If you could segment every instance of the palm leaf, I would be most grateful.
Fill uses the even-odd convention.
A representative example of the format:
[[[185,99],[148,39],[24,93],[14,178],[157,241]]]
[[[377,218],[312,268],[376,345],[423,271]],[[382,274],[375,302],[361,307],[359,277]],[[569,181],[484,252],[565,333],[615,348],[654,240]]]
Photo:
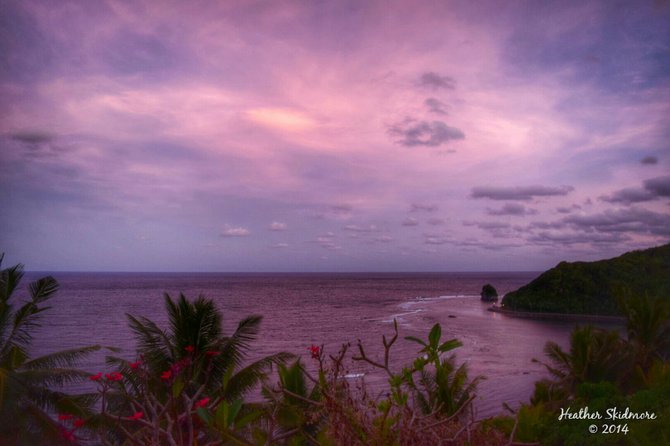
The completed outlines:
[[[45,301],[49,298],[59,289],[59,285],[55,278],[51,276],[48,276],[41,278],[34,282],[32,282],[29,286],[31,296],[34,303],[40,303]]]
[[[91,353],[100,350],[101,346],[97,345],[65,350],[41,356],[30,360],[23,363],[22,367],[27,370],[38,369],[50,369],[67,367],[71,367],[75,366],[77,362],[89,355]]]
[[[251,390],[265,377],[268,370],[273,364],[283,364],[295,357],[293,354],[283,352],[267,356],[248,365],[232,375],[223,389],[223,397],[228,401],[233,401],[239,398]]]
[[[255,340],[260,328],[260,324],[262,320],[262,316],[250,316],[240,321],[235,332],[231,337],[223,339],[218,349],[216,349],[221,352],[215,365],[225,364],[228,366],[238,367],[246,355],[252,341]]]
[[[22,264],[18,264],[14,266],[4,269],[0,271],[0,302],[4,301],[5,302],[9,300],[13,292],[20,282],[24,274]],[[4,253],[0,257],[0,264],[4,257]]]

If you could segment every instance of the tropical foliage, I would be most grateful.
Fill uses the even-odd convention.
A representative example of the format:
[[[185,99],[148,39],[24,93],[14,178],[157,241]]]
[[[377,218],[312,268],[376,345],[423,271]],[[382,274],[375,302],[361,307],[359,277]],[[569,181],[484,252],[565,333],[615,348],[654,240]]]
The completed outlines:
[[[555,267],[545,272],[530,283],[512,292],[506,294],[502,302],[505,308],[518,311],[610,315],[622,315],[622,310],[617,301],[623,289],[628,289],[632,295],[639,296],[649,295],[667,298],[670,294],[670,244],[639,251],[633,251],[616,258],[594,262],[562,262]]]
[[[576,328],[571,334],[569,351],[564,351],[557,343],[547,342],[545,353],[549,361],[544,364],[553,378],[538,382],[530,404],[522,406],[516,414],[516,431],[513,436],[519,441],[540,441],[547,445],[617,444],[622,445],[665,443],[670,439],[670,426],[657,420],[670,415],[670,367],[667,354],[670,317],[666,301],[645,296],[620,300],[626,319],[627,339],[621,338],[618,332],[585,326]],[[556,422],[558,413],[568,407],[579,408],[587,407],[590,413],[599,412],[604,419],[608,409],[655,413],[656,420],[635,420],[629,423],[613,420],[626,432],[620,435],[593,435],[588,430],[594,420],[584,419]]]
[[[230,441],[244,443],[243,427],[263,413],[243,401],[245,395],[261,383],[273,364],[281,364],[292,356],[286,353],[279,353],[246,363],[253,342],[257,337],[262,317],[251,316],[241,320],[232,335],[224,336],[222,332],[222,315],[211,300],[201,296],[191,302],[182,294],[175,300],[165,293],[165,305],[169,321],[169,328],[165,331],[148,318],[128,315],[129,322],[137,341],[137,356],[132,362],[116,357],[109,357],[107,362],[117,370],[102,377],[102,373],[90,377],[99,383],[101,410],[98,420],[104,442],[112,444],[120,439],[129,443],[182,445],[205,444],[210,441]]]
[[[41,278],[31,283],[28,288],[29,296],[25,302],[16,302],[14,296],[24,274],[22,264],[0,270],[0,445],[19,445],[50,444],[67,441],[74,438],[74,430],[81,426],[82,418],[75,418],[74,413],[80,414],[81,410],[74,407],[86,407],[89,400],[84,396],[68,396],[60,390],[62,386],[79,382],[86,378],[87,374],[75,368],[80,359],[100,348],[93,346],[61,351],[37,357],[31,357],[31,348],[35,329],[39,328],[43,313],[49,308],[46,304],[58,290],[58,282],[51,276]],[[53,419],[50,414],[66,410],[72,412],[72,429],[68,429]],[[4,256],[0,255],[0,267]]]

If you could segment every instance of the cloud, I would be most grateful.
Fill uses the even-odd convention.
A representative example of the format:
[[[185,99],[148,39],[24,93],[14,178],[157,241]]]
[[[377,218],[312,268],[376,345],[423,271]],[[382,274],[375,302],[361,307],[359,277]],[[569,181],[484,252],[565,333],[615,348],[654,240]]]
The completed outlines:
[[[388,235],[382,235],[380,236],[374,237],[373,240],[374,242],[385,243],[393,242],[394,238]]]
[[[656,198],[653,194],[646,190],[639,188],[626,188],[615,192],[610,195],[607,195],[599,197],[600,200],[610,203],[616,203],[629,204],[649,201]]]
[[[481,222],[467,221],[463,221],[463,226],[473,226],[485,231],[489,233],[492,237],[497,238],[506,238],[514,235],[515,228],[514,228],[508,223],[501,222],[497,221],[485,221]]]
[[[332,212],[339,213],[347,213],[351,212],[354,208],[350,205],[346,204],[337,204],[339,205],[334,205],[330,208]]]
[[[558,213],[565,214],[571,213],[572,211],[581,209],[582,207],[576,204],[571,205],[573,206],[567,207],[560,207],[556,208],[556,210]]]
[[[250,235],[250,231],[248,229],[241,227],[226,227],[220,234],[221,237],[244,237]]]
[[[277,243],[273,245],[272,244],[272,248],[279,249],[281,249],[289,247],[289,244],[287,243]]]
[[[446,223],[444,219],[440,218],[431,218],[426,221],[426,222],[431,225],[435,226],[440,225],[442,225]]]
[[[629,237],[621,234],[600,234],[578,233],[559,233],[541,232],[527,238],[527,241],[538,244],[547,244],[552,245],[557,244],[562,245],[585,244],[612,244],[625,242],[631,239]]]
[[[670,236],[670,225],[667,224],[670,219],[670,215],[655,212],[640,208],[631,207],[617,210],[608,210],[600,214],[586,215],[572,215],[565,218],[561,221],[577,229],[584,231],[593,231],[605,233],[627,233],[647,234],[659,236]]]
[[[447,114],[444,103],[435,98],[428,98],[424,100],[424,104],[428,109],[429,112],[438,114],[443,115]]]
[[[285,109],[271,108],[260,108],[247,111],[247,116],[253,121],[263,125],[281,130],[295,132],[307,130],[313,128],[316,124],[311,118],[297,111]]]
[[[358,233],[367,233],[374,232],[378,231],[378,229],[375,225],[363,226],[356,225],[352,224],[353,225],[347,225],[343,228],[346,232],[347,231]]]
[[[616,203],[629,204],[649,201],[670,196],[670,176],[664,176],[648,179],[643,182],[643,188],[625,188],[608,195],[599,197],[600,200],[611,203]]]
[[[426,72],[421,75],[419,82],[420,86],[429,88],[435,90],[442,88],[449,89],[455,89],[455,80],[448,76],[442,76],[437,73],[433,72]]]
[[[503,207],[499,209],[495,209],[487,208],[487,214],[494,216],[517,216],[532,215],[537,214],[537,210],[528,208],[520,204],[516,203],[506,203]]]
[[[22,132],[18,132],[11,135],[11,138],[16,141],[22,142],[28,144],[36,144],[47,143],[53,141],[54,137],[52,134],[46,132],[36,131],[26,131]]]
[[[315,213],[314,215],[316,218],[323,219],[325,218],[345,220],[351,217],[353,210],[353,206],[346,204],[335,204],[328,207],[322,211]]]
[[[433,204],[421,203],[412,203],[411,206],[411,212],[423,211],[428,212],[433,212],[437,210],[438,209],[437,205]]]
[[[641,164],[650,165],[654,165],[658,163],[658,158],[653,156],[646,156],[640,160]]]
[[[494,200],[514,200],[525,201],[530,200],[536,197],[553,196],[565,196],[575,189],[571,186],[550,187],[537,185],[539,186],[506,187],[496,187],[490,186],[474,187],[471,192],[471,197],[476,199],[481,198],[486,198]]]
[[[493,221],[478,222],[472,221],[463,221],[463,226],[475,226],[481,229],[500,229],[509,228],[511,225],[508,223]]]
[[[334,240],[334,233],[330,232],[321,235],[316,238],[312,243],[316,243],[321,247],[325,249],[332,250],[340,250],[341,246],[337,245]]]
[[[286,223],[274,221],[270,224],[269,229],[272,231],[283,231],[287,229],[287,225]]]
[[[561,229],[565,227],[565,223],[561,221],[555,221],[553,222],[531,222],[527,227],[528,230],[533,229]],[[523,231],[523,227],[521,230]]]
[[[453,242],[452,241],[452,240],[446,237],[441,236],[427,235],[424,238],[424,242],[425,244],[434,245],[441,245],[445,244]]]
[[[670,175],[667,176],[654,178],[646,180],[643,183],[645,189],[651,193],[658,197],[670,197]]]
[[[408,217],[402,222],[402,226],[409,226],[407,227],[413,226],[417,226],[419,223],[417,219],[412,217]]]
[[[461,140],[465,138],[465,134],[458,128],[448,126],[443,121],[418,121],[411,119],[407,119],[404,121],[394,125],[389,128],[389,134],[401,137],[396,143],[409,147],[422,146],[436,147],[452,140]]]

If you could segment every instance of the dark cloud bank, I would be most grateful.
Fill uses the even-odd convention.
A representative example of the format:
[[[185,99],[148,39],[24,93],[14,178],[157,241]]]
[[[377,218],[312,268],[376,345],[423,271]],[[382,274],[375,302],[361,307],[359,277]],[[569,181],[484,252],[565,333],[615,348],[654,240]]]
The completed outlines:
[[[389,134],[400,137],[396,142],[407,147],[422,146],[436,147],[446,143],[452,140],[461,140],[465,138],[465,134],[458,128],[448,126],[443,121],[417,121],[412,119],[408,119],[401,123],[395,124],[389,128]]]
[[[558,187],[538,186],[506,187],[483,186],[473,188],[471,192],[471,197],[476,199],[481,198],[486,198],[496,200],[527,201],[536,197],[557,196],[564,196],[573,191],[575,189],[571,186],[562,186]]]

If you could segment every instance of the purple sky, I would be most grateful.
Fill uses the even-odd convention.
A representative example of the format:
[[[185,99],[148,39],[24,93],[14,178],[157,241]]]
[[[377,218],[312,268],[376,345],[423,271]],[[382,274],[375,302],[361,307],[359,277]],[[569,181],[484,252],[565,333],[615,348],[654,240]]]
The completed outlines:
[[[562,260],[597,259],[668,242],[670,235],[670,4],[666,2],[366,1],[3,1],[0,12],[0,245],[8,263],[23,262],[31,270],[211,271],[376,271],[543,270]]]

